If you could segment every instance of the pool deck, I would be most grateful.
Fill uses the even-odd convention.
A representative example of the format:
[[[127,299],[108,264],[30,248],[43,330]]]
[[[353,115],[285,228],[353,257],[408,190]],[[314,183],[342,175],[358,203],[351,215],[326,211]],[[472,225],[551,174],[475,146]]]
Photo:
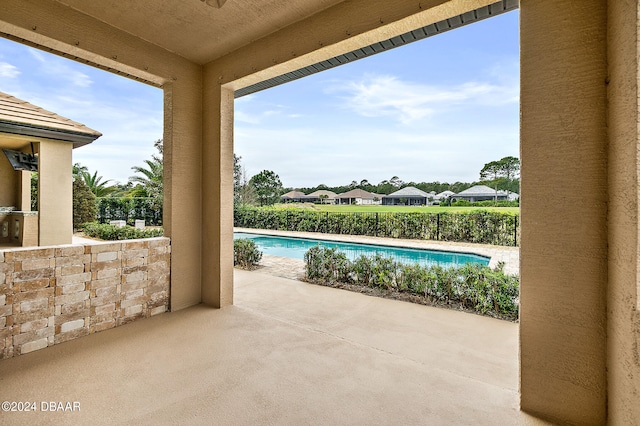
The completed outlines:
[[[299,232],[242,228],[234,228],[234,232],[239,232],[266,235],[303,238],[354,243],[375,244],[396,247],[402,247],[443,251],[449,251],[482,255],[490,258],[489,267],[495,267],[500,261],[505,263],[504,271],[508,274],[519,275],[519,247],[498,246],[479,244],[420,240],[400,239],[353,235],[314,233],[310,232]],[[265,255],[260,263],[262,272],[281,277],[293,279],[300,279],[304,274],[304,262],[301,260],[275,256]]]

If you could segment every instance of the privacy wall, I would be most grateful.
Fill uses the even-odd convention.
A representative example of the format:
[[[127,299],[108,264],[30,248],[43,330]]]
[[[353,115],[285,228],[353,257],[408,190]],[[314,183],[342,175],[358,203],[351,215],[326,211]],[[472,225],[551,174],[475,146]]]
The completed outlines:
[[[0,359],[20,355],[167,311],[169,306],[170,262],[170,238],[153,238],[84,245],[70,245],[25,249],[19,248],[0,251]]]

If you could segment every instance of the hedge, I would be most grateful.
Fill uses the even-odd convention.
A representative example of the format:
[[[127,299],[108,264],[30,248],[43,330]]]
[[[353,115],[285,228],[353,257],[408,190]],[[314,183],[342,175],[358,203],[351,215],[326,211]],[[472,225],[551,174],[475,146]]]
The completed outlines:
[[[85,223],[83,226],[85,235],[91,237],[98,238],[104,240],[121,240],[147,238],[158,237],[163,236],[163,229],[139,229],[129,226],[119,227],[107,224],[91,223]]]
[[[234,226],[238,227],[306,232],[318,232],[336,234],[363,235],[396,238],[477,243],[510,246],[516,246],[519,242],[518,216],[507,213],[487,211],[478,211],[459,213],[419,213],[386,212],[358,213],[322,212],[310,210],[278,209],[243,207],[234,209]]]
[[[129,224],[133,224],[136,219],[144,219],[146,225],[153,226],[162,226],[162,204],[158,205],[157,200],[153,198],[133,197],[102,197],[97,199],[97,220],[101,223],[108,223],[112,220],[124,220]]]
[[[362,255],[353,261],[348,260],[346,255],[335,248],[326,248],[318,245],[305,252],[305,277],[308,281],[320,284],[333,286],[339,283],[379,289],[383,291],[393,291],[420,296],[433,305],[454,305],[485,315],[511,320],[518,319],[519,281],[517,276],[504,274],[502,264],[495,269],[477,264],[467,264],[461,267],[445,268],[438,266],[423,266],[419,264],[404,264],[395,261],[391,258],[378,255],[369,257]]]

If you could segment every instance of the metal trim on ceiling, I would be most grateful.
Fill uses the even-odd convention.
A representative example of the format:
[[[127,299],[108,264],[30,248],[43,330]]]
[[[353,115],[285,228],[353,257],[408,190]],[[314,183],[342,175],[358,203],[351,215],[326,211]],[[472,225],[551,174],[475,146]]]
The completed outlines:
[[[25,45],[72,60],[118,75],[158,88],[162,88],[162,85],[116,69],[70,54],[50,48],[48,48],[42,45],[8,33],[0,32],[0,37]]]
[[[407,44],[482,20],[514,10],[519,7],[519,0],[502,0],[473,11],[449,18],[377,43],[308,66],[246,87],[235,91],[234,97],[238,98],[270,88],[292,81],[366,57]]]

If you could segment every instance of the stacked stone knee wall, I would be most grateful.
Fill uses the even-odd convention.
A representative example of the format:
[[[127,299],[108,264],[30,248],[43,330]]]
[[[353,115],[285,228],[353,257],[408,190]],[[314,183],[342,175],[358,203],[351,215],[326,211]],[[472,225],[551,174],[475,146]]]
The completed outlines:
[[[162,313],[169,309],[170,262],[170,241],[167,237],[142,240],[48,247],[5,249],[0,251],[0,359],[12,357],[125,324],[134,320]]]

